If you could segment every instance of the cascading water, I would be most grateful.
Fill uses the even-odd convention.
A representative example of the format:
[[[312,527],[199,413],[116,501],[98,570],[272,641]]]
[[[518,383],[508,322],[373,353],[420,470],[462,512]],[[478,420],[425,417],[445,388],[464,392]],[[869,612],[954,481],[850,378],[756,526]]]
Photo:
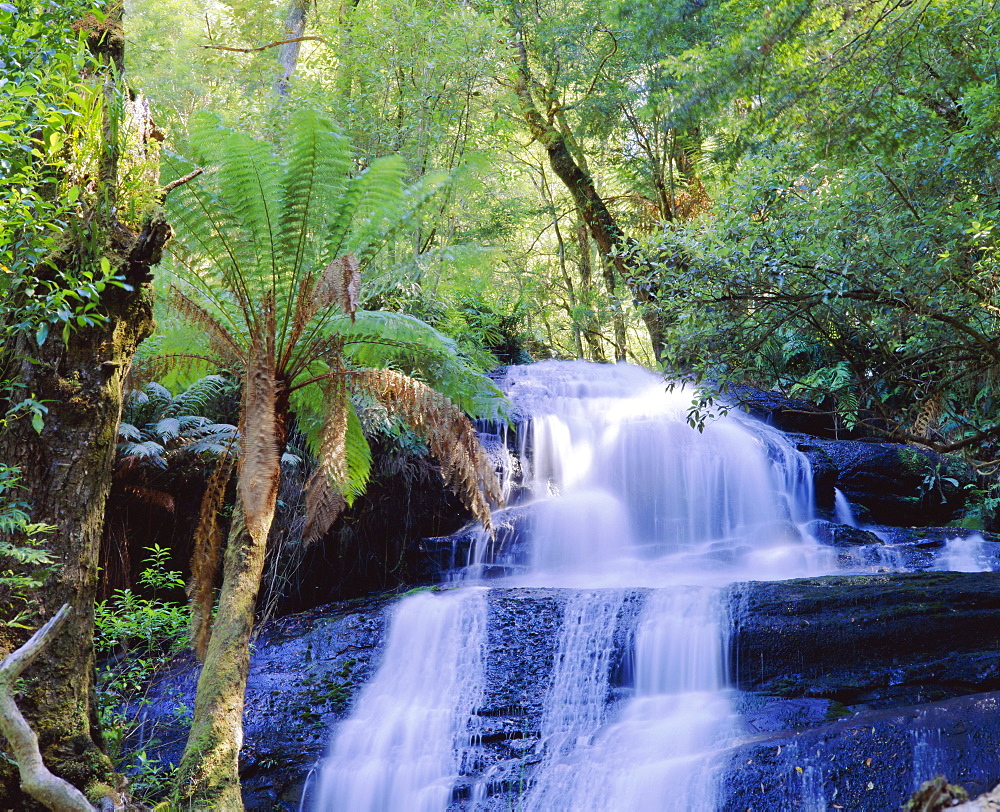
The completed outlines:
[[[398,604],[381,668],[361,694],[351,718],[341,725],[320,778],[317,809],[368,812],[379,810],[433,812],[446,808],[451,798],[454,778],[462,769],[468,743],[475,732],[474,713],[482,686],[482,651],[486,636],[486,607],[484,589],[471,587],[445,597],[421,592]]]
[[[831,571],[836,565],[833,552],[816,544],[801,528],[813,517],[809,463],[776,431],[736,414],[707,424],[701,433],[687,425],[690,394],[679,388],[669,393],[662,379],[636,367],[549,361],[508,371],[505,389],[527,422],[520,430],[522,484],[530,496],[513,510],[526,517],[501,543],[484,537],[472,550],[467,578],[473,584],[484,572],[508,572],[501,585],[570,589],[532,768],[517,809],[548,811],[710,810],[716,805],[714,755],[738,729],[727,687],[725,585],[737,580],[789,578]],[[485,612],[481,587],[466,585],[435,595],[418,595],[400,603],[380,672],[363,693],[351,718],[338,729],[321,774],[317,812],[396,812],[446,810],[475,734],[475,708],[483,672]],[[630,699],[608,704],[616,631],[625,592],[649,589],[633,639]],[[464,808],[488,807],[487,792],[480,781]]]

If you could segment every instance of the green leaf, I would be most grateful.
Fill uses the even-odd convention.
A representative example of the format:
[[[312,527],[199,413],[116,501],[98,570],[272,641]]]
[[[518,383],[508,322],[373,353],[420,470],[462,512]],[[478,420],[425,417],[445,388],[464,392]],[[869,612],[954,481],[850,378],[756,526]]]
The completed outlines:
[[[35,335],[37,344],[40,348],[44,344],[49,332],[49,326],[48,322],[43,322],[38,328]]]
[[[41,412],[35,411],[32,416],[32,426],[36,432],[36,433],[41,434],[44,427],[44,419]]]

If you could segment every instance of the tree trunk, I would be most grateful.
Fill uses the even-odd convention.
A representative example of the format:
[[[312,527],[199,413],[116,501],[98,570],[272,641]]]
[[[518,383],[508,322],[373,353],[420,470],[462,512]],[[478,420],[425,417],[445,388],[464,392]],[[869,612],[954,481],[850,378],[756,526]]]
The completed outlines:
[[[198,682],[193,723],[175,782],[173,802],[182,809],[217,809],[235,812],[243,809],[239,782],[238,759],[243,737],[242,717],[249,664],[249,642],[253,627],[254,613],[265,560],[266,542],[252,538],[246,530],[241,508],[237,507],[229,537],[224,564],[223,585],[203,667]]]
[[[106,258],[114,273],[123,276],[128,288],[107,285],[99,303],[106,319],[95,326],[73,329],[64,343],[54,332],[40,347],[33,332],[22,330],[3,349],[7,370],[19,383],[7,406],[31,397],[48,408],[40,433],[24,418],[15,421],[0,437],[0,459],[19,467],[25,490],[19,495],[30,505],[32,521],[55,526],[44,545],[57,561],[36,597],[39,622],[67,602],[74,609],[54,644],[41,653],[21,685],[19,706],[38,736],[41,753],[52,772],[88,793],[91,799],[116,795],[122,784],[104,750],[96,715],[94,684],[94,614],[100,543],[121,411],[123,384],[137,346],[153,329],[150,267],[158,263],[171,231],[160,208],[149,214],[139,235],[117,220],[115,207],[119,154],[115,122],[107,111],[102,128],[104,140],[97,180],[96,210],[68,230],[62,247],[34,270],[41,277],[52,278],[53,269],[70,271],[71,278],[89,271],[100,277],[99,262]],[[101,64],[106,97],[120,87],[124,52],[121,3],[109,6],[107,18],[90,37],[89,46]],[[38,808],[21,794],[15,767],[9,759],[0,760],[0,808],[25,809]],[[3,645],[17,644],[16,631],[9,630]],[[16,319],[16,301],[7,306]]]
[[[239,754],[243,740],[243,712],[249,665],[249,644],[254,625],[256,605],[266,557],[267,541],[275,510],[280,479],[280,454],[287,440],[288,388],[286,380],[277,382],[273,411],[257,402],[261,390],[273,391],[273,342],[264,374],[247,376],[243,390],[240,461],[237,485],[237,504],[227,543],[219,602],[197,687],[192,725],[174,784],[173,802],[182,809],[216,809],[234,812],[243,810],[239,777]],[[273,447],[274,453],[259,453],[264,445]],[[267,482],[274,486],[258,487]]]
[[[278,49],[278,60],[280,67],[280,72],[275,82],[274,91],[277,96],[285,96],[288,92],[291,78],[296,69],[301,46],[301,41],[283,43]],[[308,9],[310,0],[290,0],[286,18],[286,24],[285,39],[296,39],[304,36]]]
[[[640,307],[640,314],[649,332],[654,355],[658,363],[663,363],[666,331],[664,321],[657,302],[659,286],[647,263],[635,255],[633,243],[628,240],[598,191],[592,177],[580,166],[567,145],[565,136],[554,123],[554,112],[547,118],[540,113],[531,89],[540,86],[531,75],[523,36],[518,30],[519,65],[514,87],[521,104],[520,113],[533,137],[545,147],[552,169],[572,195],[581,216],[596,244],[602,260],[615,270],[628,287]],[[550,99],[547,104],[550,109],[559,110],[558,102]]]
[[[97,783],[115,786],[117,781],[95,721],[93,627],[100,543],[121,411],[123,383],[137,345],[153,331],[151,290],[144,283],[171,231],[160,211],[149,222],[138,239],[118,225],[104,255],[123,257],[121,269],[135,289],[128,291],[110,287],[105,297],[107,323],[70,334],[67,345],[53,335],[39,348],[33,336],[20,334],[11,350],[22,386],[17,397],[32,397],[49,407],[42,432],[37,434],[27,419],[19,419],[0,438],[0,458],[19,466],[33,520],[55,526],[45,546],[58,561],[38,595],[38,615],[48,617],[63,603],[70,603],[74,611],[55,644],[41,653],[22,689],[20,707],[38,734],[42,755],[53,772],[85,790]],[[19,796],[16,777],[9,763],[0,766],[0,808],[31,809]],[[82,247],[74,245],[67,255],[73,258]]]

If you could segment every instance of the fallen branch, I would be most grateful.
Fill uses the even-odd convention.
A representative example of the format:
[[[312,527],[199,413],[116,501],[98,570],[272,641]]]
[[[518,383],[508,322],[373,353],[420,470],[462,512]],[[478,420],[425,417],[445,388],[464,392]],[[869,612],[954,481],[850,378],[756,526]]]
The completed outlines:
[[[250,47],[239,47],[216,45],[199,45],[199,47],[207,49],[212,49],[243,53],[248,53],[261,51],[286,44],[304,41],[318,41],[326,43],[326,39],[318,36],[303,36],[272,42],[262,46]]]
[[[160,199],[163,200],[169,192],[176,188],[189,182],[204,172],[203,168],[199,168],[178,179],[176,179],[164,185],[160,191]]]
[[[70,615],[71,606],[65,605],[23,645],[0,661],[0,728],[9,743],[19,769],[21,788],[24,792],[57,812],[94,812],[94,808],[77,788],[50,772],[46,767],[41,756],[36,735],[17,707],[14,695],[14,684],[23,672],[58,633]]]

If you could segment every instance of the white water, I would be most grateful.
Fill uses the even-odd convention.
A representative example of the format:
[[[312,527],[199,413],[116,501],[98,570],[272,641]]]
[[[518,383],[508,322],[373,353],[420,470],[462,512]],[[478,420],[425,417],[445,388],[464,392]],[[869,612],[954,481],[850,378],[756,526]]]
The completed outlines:
[[[853,527],[858,527],[850,502],[841,490],[834,488],[835,504],[835,517],[838,523]]]
[[[486,637],[486,608],[485,589],[471,588],[444,594],[419,593],[401,601],[396,608],[383,661],[374,679],[364,688],[350,718],[340,725],[321,773],[316,809],[331,812],[432,812],[445,809],[452,797],[452,787],[464,765],[475,724],[471,714],[480,702],[483,682],[483,649]]]
[[[510,370],[506,384],[510,397],[531,420],[522,437],[520,467],[532,496],[527,540],[507,536],[508,546],[484,538],[472,553],[471,578],[497,564],[519,574],[502,579],[503,586],[572,588],[547,693],[534,771],[517,807],[536,812],[631,812],[648,809],[705,812],[716,807],[715,755],[739,731],[726,682],[728,641],[724,586],[736,580],[792,578],[834,570],[835,551],[821,547],[799,529],[812,517],[811,477],[807,461],[775,430],[736,415],[710,422],[700,434],[685,422],[692,393],[667,390],[661,378],[634,367],[547,362]],[[339,726],[322,772],[317,812],[445,812],[474,731],[474,712],[481,690],[485,612],[482,590],[465,586],[447,595],[417,595],[399,606],[381,669],[362,695],[350,719]],[[609,680],[624,595],[639,587],[651,589],[634,636],[634,684],[628,700],[609,709]],[[482,786],[473,789],[473,803],[484,797]]]
[[[998,547],[996,543],[987,542],[982,535],[977,533],[966,537],[956,537],[947,541],[937,555],[933,566],[935,570],[972,573],[983,572],[993,572],[997,567]]]

